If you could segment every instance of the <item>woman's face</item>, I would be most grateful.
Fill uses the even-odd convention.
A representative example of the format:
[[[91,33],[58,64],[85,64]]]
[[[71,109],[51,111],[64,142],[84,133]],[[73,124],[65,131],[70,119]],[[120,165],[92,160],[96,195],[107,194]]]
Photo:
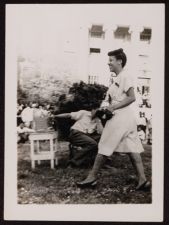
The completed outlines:
[[[121,64],[120,60],[117,60],[115,56],[109,56],[109,60],[108,64],[109,66],[110,72],[116,72],[118,67],[120,66],[118,65],[122,65]]]

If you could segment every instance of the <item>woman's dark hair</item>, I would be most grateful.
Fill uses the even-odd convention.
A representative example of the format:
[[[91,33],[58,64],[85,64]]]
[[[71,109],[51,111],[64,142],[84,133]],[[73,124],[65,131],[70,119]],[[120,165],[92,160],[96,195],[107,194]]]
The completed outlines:
[[[126,54],[124,53],[122,48],[112,51],[108,52],[108,56],[116,56],[114,57],[118,60],[122,60],[122,66],[123,68],[126,64],[127,60]]]

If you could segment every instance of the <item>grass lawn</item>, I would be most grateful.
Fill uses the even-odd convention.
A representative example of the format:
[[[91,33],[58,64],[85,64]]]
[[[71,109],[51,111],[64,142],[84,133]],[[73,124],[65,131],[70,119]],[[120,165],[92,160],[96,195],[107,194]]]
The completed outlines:
[[[103,168],[99,175],[98,185],[93,189],[81,189],[76,186],[75,181],[80,181],[84,179],[88,173],[89,168],[66,168],[66,164],[69,154],[67,141],[60,143],[60,149],[58,154],[59,164],[54,170],[50,169],[50,161],[42,161],[41,165],[37,165],[34,170],[31,169],[30,156],[30,147],[29,143],[18,145],[18,203],[21,204],[108,204],[147,203],[151,203],[152,199],[151,191],[146,192],[140,191],[134,191],[137,183],[134,170],[127,155],[120,155],[116,153],[111,157],[111,168]],[[144,145],[145,152],[141,154],[145,168],[145,172],[148,179],[151,180],[152,173],[151,168],[152,150],[150,145]]]

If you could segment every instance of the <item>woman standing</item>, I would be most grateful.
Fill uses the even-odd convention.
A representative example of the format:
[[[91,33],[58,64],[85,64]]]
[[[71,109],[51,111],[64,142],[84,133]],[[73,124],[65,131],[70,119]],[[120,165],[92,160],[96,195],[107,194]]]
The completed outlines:
[[[107,93],[106,99],[103,103],[103,105],[106,101],[109,105],[105,107],[115,114],[112,119],[108,120],[103,131],[99,144],[98,149],[98,153],[95,159],[93,167],[89,174],[85,180],[76,184],[81,188],[86,187],[91,187],[96,185],[97,175],[102,166],[108,157],[112,155],[114,151],[115,152],[119,152],[128,153],[130,158],[133,165],[136,170],[138,177],[138,184],[135,190],[145,190],[150,188],[150,182],[148,182],[145,176],[144,169],[140,153],[144,151],[143,147],[138,136],[136,122],[132,111],[130,108],[131,103],[135,101],[134,87],[131,79],[127,72],[123,69],[126,63],[127,58],[122,48],[108,53],[109,58],[109,62],[108,64],[111,72],[113,72],[117,75],[110,87]]]

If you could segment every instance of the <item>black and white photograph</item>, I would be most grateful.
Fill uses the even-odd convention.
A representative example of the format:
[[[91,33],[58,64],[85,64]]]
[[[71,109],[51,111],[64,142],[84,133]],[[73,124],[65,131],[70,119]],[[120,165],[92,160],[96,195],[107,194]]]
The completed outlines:
[[[164,134],[164,27],[165,9],[164,4],[6,4],[6,11],[5,106],[5,175],[4,216],[6,220],[91,221],[151,221],[158,222],[163,220],[163,194],[164,182],[163,178]]]

